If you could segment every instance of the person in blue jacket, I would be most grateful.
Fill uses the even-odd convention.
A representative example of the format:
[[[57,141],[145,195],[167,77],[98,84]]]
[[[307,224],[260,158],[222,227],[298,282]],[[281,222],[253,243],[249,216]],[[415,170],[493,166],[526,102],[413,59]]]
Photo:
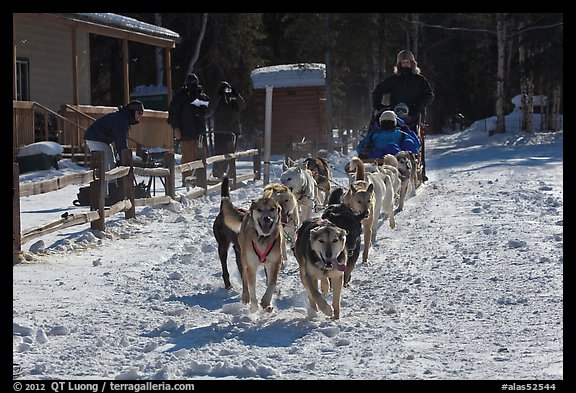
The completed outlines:
[[[418,137],[406,125],[398,126],[398,119],[396,115],[393,111],[383,111],[379,118],[379,125],[368,133],[358,144],[356,149],[359,157],[363,159],[366,158],[383,158],[385,154],[390,154],[394,155],[403,150],[408,150],[416,154],[418,153],[419,145]]]

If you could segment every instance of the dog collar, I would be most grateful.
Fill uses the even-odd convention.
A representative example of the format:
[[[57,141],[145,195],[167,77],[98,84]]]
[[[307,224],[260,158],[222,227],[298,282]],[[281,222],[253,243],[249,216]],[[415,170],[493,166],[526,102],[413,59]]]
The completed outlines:
[[[271,251],[272,248],[276,242],[278,238],[276,237],[273,242],[269,243],[267,247],[263,253],[261,253],[253,239],[252,243],[253,247],[253,248],[255,252],[258,256],[261,263],[264,263],[268,255]]]

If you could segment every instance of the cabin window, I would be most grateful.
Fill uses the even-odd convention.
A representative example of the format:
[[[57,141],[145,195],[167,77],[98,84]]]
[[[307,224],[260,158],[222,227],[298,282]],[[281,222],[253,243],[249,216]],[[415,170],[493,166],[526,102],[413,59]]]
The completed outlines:
[[[16,63],[16,99],[20,101],[30,101],[30,87],[29,60],[26,58],[17,58]]]

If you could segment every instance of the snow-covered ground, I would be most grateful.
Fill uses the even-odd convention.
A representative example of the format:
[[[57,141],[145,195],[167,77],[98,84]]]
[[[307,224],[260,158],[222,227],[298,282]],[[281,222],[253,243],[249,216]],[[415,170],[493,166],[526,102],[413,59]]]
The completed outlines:
[[[139,208],[135,219],[125,220],[122,213],[108,220],[105,234],[92,234],[88,225],[69,228],[42,238],[46,248],[30,260],[13,267],[13,359],[21,379],[212,379],[483,380],[562,380],[563,368],[563,132],[527,134],[512,131],[491,137],[473,129],[450,135],[430,135],[427,141],[427,182],[396,217],[397,229],[382,225],[368,265],[358,262],[349,288],[343,290],[341,318],[335,322],[324,315],[308,316],[306,295],[298,276],[297,263],[291,253],[273,298],[274,312],[251,314],[241,302],[241,281],[231,254],[228,263],[235,289],[225,290],[211,225],[219,210],[219,193],[191,201],[187,206],[176,202],[167,207]],[[71,205],[78,187],[68,187],[54,193],[21,198],[22,229],[56,219],[61,213],[85,210]],[[244,207],[263,190],[261,179],[232,192],[233,203]],[[351,156],[330,155],[337,183],[347,185],[343,167]],[[63,162],[60,169],[21,175],[21,181],[78,169]],[[280,179],[281,165],[279,156],[272,166],[271,182]],[[263,294],[264,276],[260,273],[257,288],[259,298]],[[23,245],[26,251],[37,239]]]

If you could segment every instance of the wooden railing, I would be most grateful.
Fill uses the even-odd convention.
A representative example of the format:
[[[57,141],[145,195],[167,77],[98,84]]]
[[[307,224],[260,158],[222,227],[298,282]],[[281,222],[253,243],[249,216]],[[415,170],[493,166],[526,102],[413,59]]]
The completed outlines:
[[[64,145],[70,144],[74,150],[79,150],[80,146],[81,136],[87,127],[75,122],[36,102],[28,101],[17,101],[13,100],[13,158],[15,158],[20,147],[26,145],[33,143],[39,140],[47,141],[55,138],[57,143]],[[43,129],[40,135],[36,135],[36,111],[42,112],[43,124]],[[54,135],[50,135],[50,115],[56,120],[56,130],[54,130]],[[68,132],[71,128],[75,132]]]
[[[239,182],[251,179],[259,180],[261,176],[261,159],[260,148],[245,151],[209,157],[201,153],[204,149],[200,150],[201,159],[175,166],[174,153],[166,152],[163,158],[164,168],[147,168],[134,166],[131,149],[123,149],[121,156],[123,165],[105,172],[103,152],[95,151],[91,153],[92,170],[70,174],[43,181],[19,184],[19,163],[13,163],[13,263],[17,263],[21,250],[21,245],[30,240],[72,226],[90,223],[92,229],[105,231],[105,218],[124,211],[127,219],[135,216],[135,207],[168,203],[176,198],[175,176],[176,172],[196,171],[196,184],[201,190],[191,191],[184,196],[194,198],[219,190],[220,185],[208,180],[207,173],[208,164],[230,159],[228,175],[233,186],[237,186]],[[70,185],[86,184],[90,184],[90,212],[67,215],[49,223],[22,231],[20,223],[20,197],[35,195],[56,191]],[[165,186],[165,195],[146,198],[135,199],[134,182],[134,175],[162,178]],[[108,208],[105,207],[104,192],[105,181],[120,179],[121,189],[125,198]],[[236,175],[236,160],[246,157],[253,157],[253,173]]]

